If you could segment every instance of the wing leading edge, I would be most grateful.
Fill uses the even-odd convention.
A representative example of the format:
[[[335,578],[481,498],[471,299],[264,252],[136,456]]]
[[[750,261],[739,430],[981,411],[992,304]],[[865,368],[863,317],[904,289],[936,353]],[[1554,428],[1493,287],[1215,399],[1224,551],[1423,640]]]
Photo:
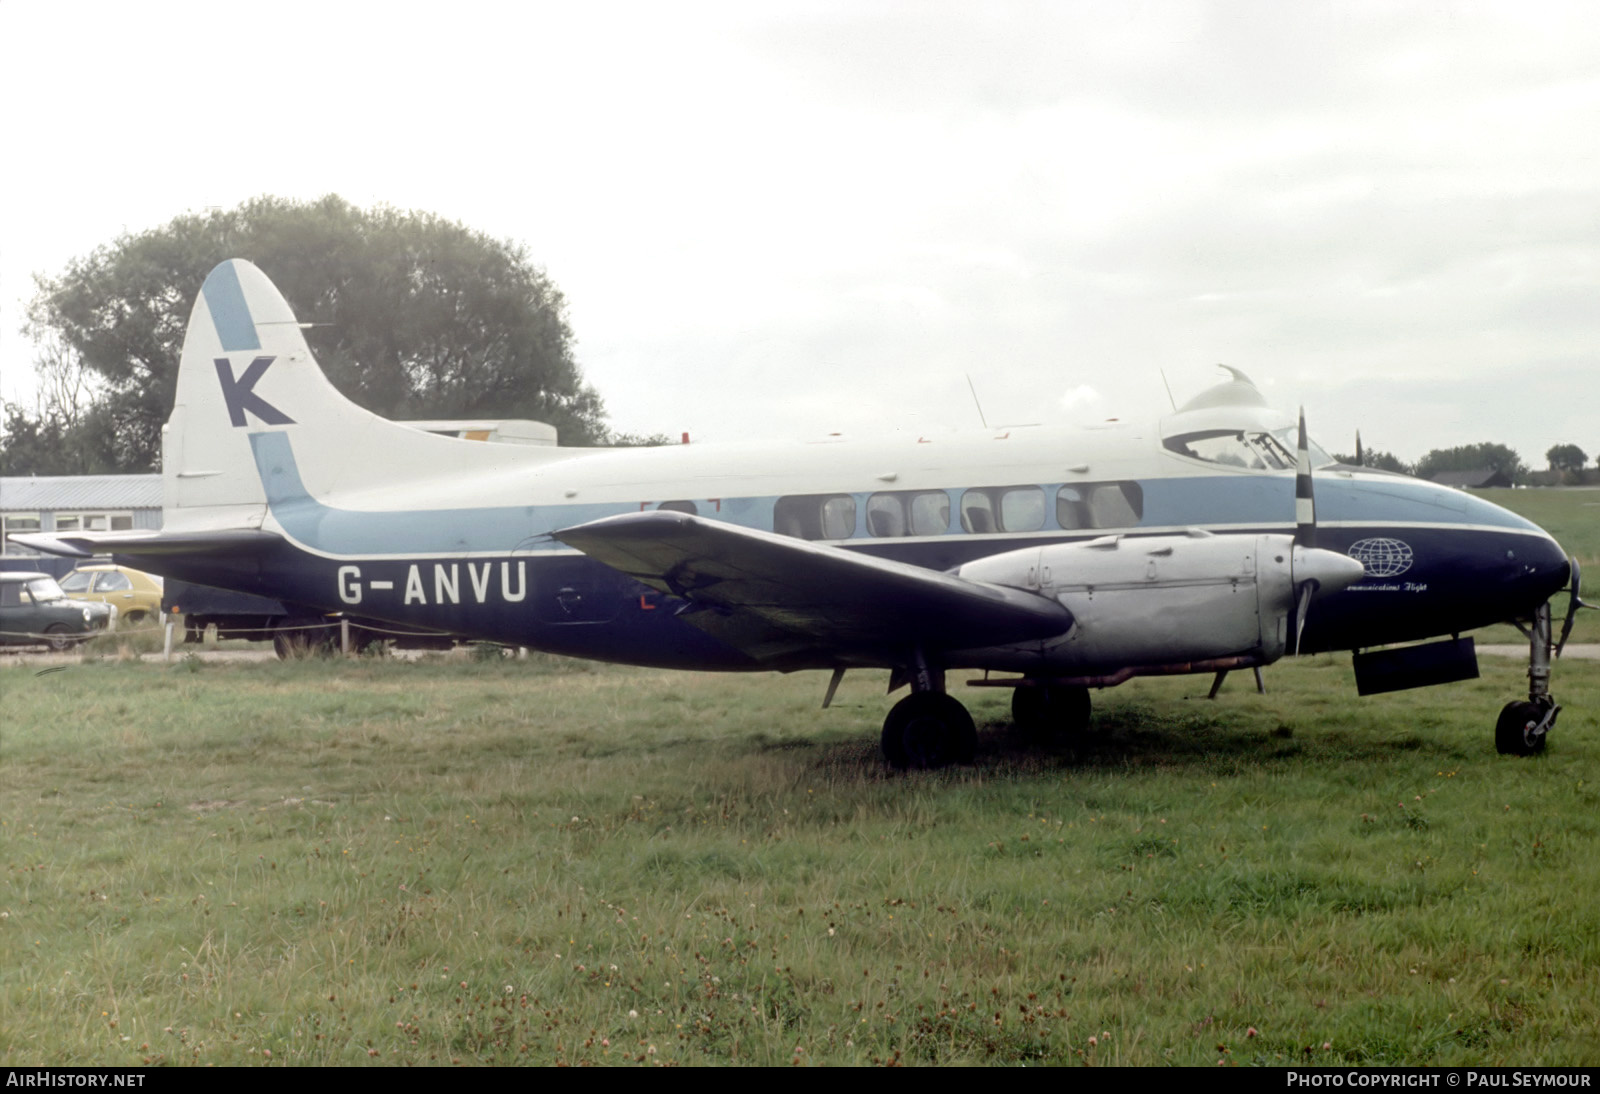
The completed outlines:
[[[689,601],[693,608],[684,618],[771,667],[818,661],[893,664],[910,649],[947,650],[1010,644],[1060,635],[1073,625],[1072,613],[1055,601],[1018,589],[980,582],[851,551],[674,512],[657,510],[606,518],[554,532],[554,537],[603,563],[654,588]]]

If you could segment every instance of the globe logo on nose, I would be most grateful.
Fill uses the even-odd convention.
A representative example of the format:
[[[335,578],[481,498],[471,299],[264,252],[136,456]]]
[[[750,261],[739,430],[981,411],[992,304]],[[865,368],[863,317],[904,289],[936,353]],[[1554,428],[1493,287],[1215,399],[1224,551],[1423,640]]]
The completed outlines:
[[[1347,554],[1361,563],[1369,577],[1383,578],[1394,577],[1407,571],[1413,563],[1413,552],[1409,545],[1402,541],[1392,538],[1376,537],[1357,541],[1348,548]]]

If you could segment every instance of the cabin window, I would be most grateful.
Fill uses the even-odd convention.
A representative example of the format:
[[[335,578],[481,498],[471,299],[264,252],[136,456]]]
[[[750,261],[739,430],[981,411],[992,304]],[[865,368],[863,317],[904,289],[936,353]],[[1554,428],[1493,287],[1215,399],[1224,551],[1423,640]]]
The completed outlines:
[[[1037,486],[973,488],[964,492],[961,503],[962,526],[967,532],[978,534],[1037,531],[1044,526],[1045,499],[1043,490]]]
[[[866,513],[868,533],[876,537],[898,537],[908,535],[908,524],[902,500],[898,496],[890,494],[875,494],[868,498]]]
[[[949,531],[950,517],[950,503],[949,496],[941,490],[936,492],[924,492],[913,495],[910,501],[911,525],[913,535],[941,535]]]
[[[1096,528],[1128,527],[1138,524],[1142,518],[1143,508],[1142,489],[1137,482],[1129,482],[1094,484],[1091,489],[1089,505]]]
[[[961,512],[962,526],[965,531],[975,534],[990,534],[999,530],[994,515],[994,506],[987,490],[968,490],[963,493],[961,504]]]
[[[803,495],[778,498],[774,508],[774,530],[780,534],[811,540],[849,538],[854,534],[856,522],[856,501],[852,495]]]
[[[1066,530],[1130,527],[1142,520],[1143,504],[1142,488],[1135,482],[1066,484],[1058,489],[1056,504],[1057,523]]]
[[[695,502],[687,500],[674,500],[658,503],[657,510],[681,512],[690,515],[697,515],[698,509]]]
[[[1010,488],[1004,491],[1000,500],[1001,522],[1003,530],[1011,532],[1034,531],[1043,528],[1045,510],[1043,490],[1036,486]]]
[[[942,491],[876,493],[867,500],[866,517],[868,534],[877,537],[923,536],[942,535],[949,529],[949,497]]]

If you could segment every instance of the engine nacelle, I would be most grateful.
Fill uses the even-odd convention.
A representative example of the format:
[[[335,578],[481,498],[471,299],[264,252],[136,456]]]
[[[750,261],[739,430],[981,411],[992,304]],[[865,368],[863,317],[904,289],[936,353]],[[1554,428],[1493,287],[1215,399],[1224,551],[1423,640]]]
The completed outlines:
[[[1187,535],[1142,537],[1110,536],[1093,541],[1028,548],[974,561],[957,570],[962,577],[1025,589],[1056,599],[1071,611],[1076,623],[1060,637],[984,651],[974,662],[1031,673],[1098,674],[1127,668],[1169,665],[1244,656],[1265,664],[1281,657],[1292,640],[1290,628],[1298,590],[1307,584],[1323,593],[1344,587],[1363,577],[1362,564],[1336,552],[1296,547],[1288,534],[1216,535],[1200,532]],[[967,662],[964,653],[950,660],[953,666]]]

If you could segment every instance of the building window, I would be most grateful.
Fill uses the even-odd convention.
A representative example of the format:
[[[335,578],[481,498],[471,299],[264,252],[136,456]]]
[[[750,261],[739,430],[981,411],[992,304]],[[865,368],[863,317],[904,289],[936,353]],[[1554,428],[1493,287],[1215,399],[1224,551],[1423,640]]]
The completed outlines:
[[[12,534],[38,533],[41,529],[40,514],[36,513],[17,512],[0,515],[0,533],[4,538],[4,551],[8,554],[33,554],[36,553],[19,545],[14,545],[9,541]]]

